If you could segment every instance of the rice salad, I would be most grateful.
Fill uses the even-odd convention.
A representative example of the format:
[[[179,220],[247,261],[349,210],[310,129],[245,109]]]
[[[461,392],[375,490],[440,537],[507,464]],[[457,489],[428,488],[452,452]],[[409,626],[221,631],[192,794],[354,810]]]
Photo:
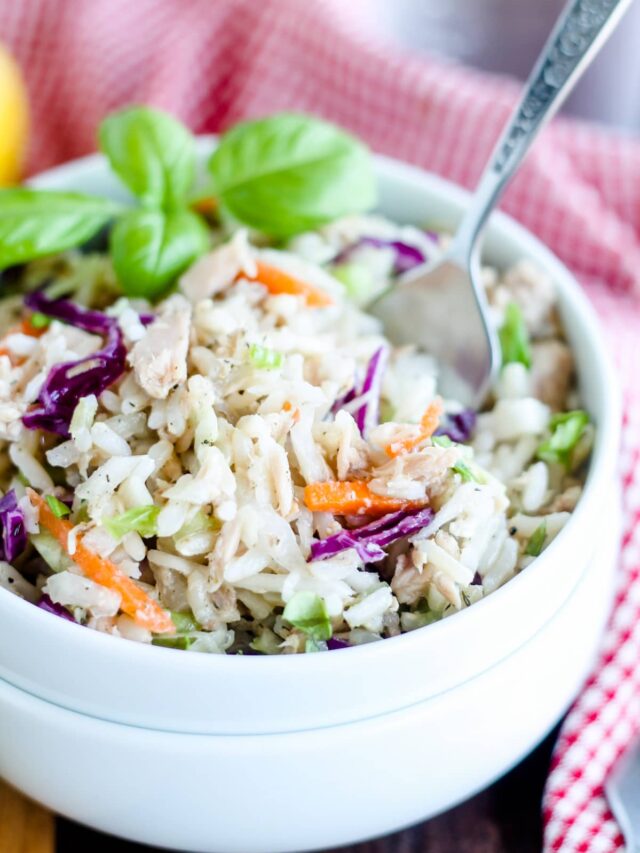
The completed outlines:
[[[10,269],[0,307],[0,522],[2,526],[0,586],[59,617],[117,637],[193,651],[237,654],[318,652],[366,643],[420,628],[473,605],[527,567],[563,528],[580,497],[594,431],[576,396],[573,358],[563,335],[552,282],[526,260],[505,271],[484,268],[483,281],[502,347],[503,366],[485,410],[475,413],[438,396],[438,366],[427,353],[392,346],[365,306],[401,273],[440,252],[447,236],[359,212],[279,240],[225,219],[209,210],[208,249],[181,273],[167,295],[155,300],[124,294],[112,259],[101,245],[35,259]]]

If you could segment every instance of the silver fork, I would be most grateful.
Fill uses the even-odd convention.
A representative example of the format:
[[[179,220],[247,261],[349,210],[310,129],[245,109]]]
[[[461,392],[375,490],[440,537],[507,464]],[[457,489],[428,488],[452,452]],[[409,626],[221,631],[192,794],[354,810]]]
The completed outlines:
[[[495,333],[488,321],[487,305],[480,279],[478,240],[489,216],[541,128],[557,110],[583,71],[612,31],[631,0],[571,0],[559,18],[525,86],[522,97],[495,148],[483,175],[448,249],[433,265],[425,264],[404,275],[394,286],[373,303],[369,310],[383,321],[386,335],[396,344],[414,344],[435,356],[441,364],[440,387],[441,394],[476,408],[484,400],[500,363],[499,348]]]

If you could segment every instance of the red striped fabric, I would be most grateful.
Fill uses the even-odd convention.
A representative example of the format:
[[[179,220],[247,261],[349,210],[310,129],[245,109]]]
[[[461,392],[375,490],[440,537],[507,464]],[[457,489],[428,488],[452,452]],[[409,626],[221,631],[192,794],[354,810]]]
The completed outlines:
[[[35,171],[94,150],[96,126],[105,113],[125,103],[145,102],[169,109],[198,132],[222,130],[241,118],[292,108],[317,113],[341,124],[365,139],[375,150],[415,163],[471,188],[518,92],[510,81],[405,54],[380,42],[366,30],[366,2],[335,0],[108,0],[0,0],[0,33],[25,69],[33,108],[33,136],[29,169]],[[622,840],[601,792],[603,782],[616,757],[637,730],[640,719],[640,391],[637,375],[637,338],[640,327],[640,143],[633,139],[570,121],[557,121],[544,133],[506,195],[503,207],[539,236],[580,277],[601,318],[625,386],[624,445],[619,465],[624,489],[625,529],[615,610],[595,670],[567,718],[556,749],[544,801],[546,850],[603,853],[620,849]]]

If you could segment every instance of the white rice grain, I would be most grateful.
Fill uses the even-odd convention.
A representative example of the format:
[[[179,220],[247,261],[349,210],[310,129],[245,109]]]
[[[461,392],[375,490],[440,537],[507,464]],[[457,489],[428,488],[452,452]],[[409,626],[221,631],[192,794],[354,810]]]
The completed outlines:
[[[95,446],[108,455],[117,456],[131,456],[131,449],[128,443],[104,422],[98,422],[93,425],[91,429],[91,438]]]
[[[13,443],[9,445],[9,456],[12,462],[33,488],[41,492],[50,493],[54,487],[54,483],[47,471],[42,465],[24,445],[21,441],[20,443]]]

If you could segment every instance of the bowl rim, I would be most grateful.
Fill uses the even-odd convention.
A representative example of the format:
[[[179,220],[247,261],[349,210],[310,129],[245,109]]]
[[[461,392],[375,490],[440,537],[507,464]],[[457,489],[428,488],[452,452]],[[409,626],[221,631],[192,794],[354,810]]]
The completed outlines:
[[[621,395],[611,356],[606,346],[596,313],[574,275],[539,239],[508,215],[498,210],[492,214],[487,232],[501,232],[525,246],[527,251],[549,274],[589,339],[599,370],[603,404],[598,419],[595,441],[583,493],[567,524],[534,562],[488,596],[459,612],[424,627],[386,639],[339,650],[356,665],[378,655],[382,644],[386,654],[407,652],[428,637],[434,642],[438,631],[445,648],[447,633],[458,629],[470,611],[478,618],[483,609],[507,607],[509,597],[515,598],[522,587],[531,583],[538,566],[553,560],[558,546],[579,529],[580,522],[614,474],[618,452],[621,418]],[[186,654],[181,650],[128,641],[57,618],[0,587],[0,615],[4,608],[14,608],[18,615],[22,610],[25,619],[50,620],[39,624],[71,639],[73,631],[83,630],[84,643],[91,643],[95,653],[120,657],[115,662],[125,668],[151,660],[156,664],[165,659],[167,668],[179,661],[182,670],[189,669],[195,678],[204,673],[218,672],[222,676],[242,657],[248,679],[254,672],[285,667],[294,675],[303,666],[306,672],[324,669],[328,663],[325,655],[262,655]],[[375,154],[375,176],[393,183],[409,179],[446,198],[455,208],[465,208],[473,194],[463,188],[424,169],[387,156]],[[65,163],[34,176],[28,183],[36,187],[60,187],[71,174],[77,180],[106,171],[106,158],[100,154],[91,154]],[[197,137],[197,152],[200,163],[211,152],[216,140],[215,135]]]

